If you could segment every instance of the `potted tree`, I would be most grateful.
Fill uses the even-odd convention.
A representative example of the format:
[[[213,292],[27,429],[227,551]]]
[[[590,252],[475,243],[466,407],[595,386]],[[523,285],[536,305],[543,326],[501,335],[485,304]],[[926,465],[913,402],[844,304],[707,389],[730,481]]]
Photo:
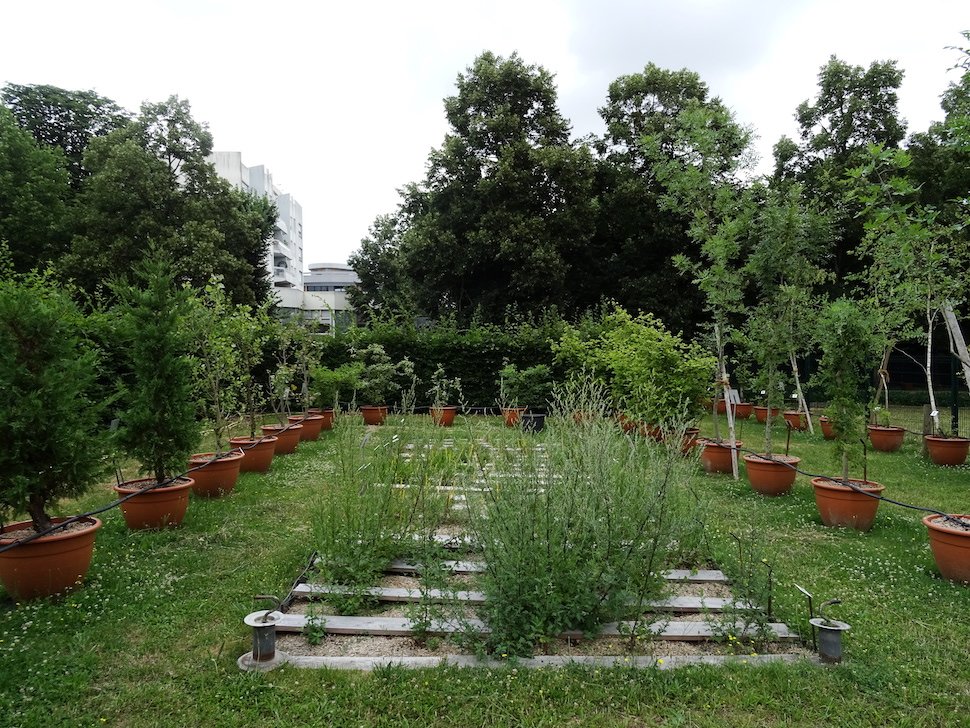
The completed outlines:
[[[437,368],[432,375],[431,381],[432,387],[427,393],[431,400],[430,414],[435,424],[444,427],[449,427],[453,425],[458,406],[450,404],[450,402],[461,401],[462,395],[460,378],[449,379],[446,375],[443,365],[439,363]]]
[[[88,571],[93,552],[95,535],[102,524],[98,518],[67,519],[50,517],[49,511],[59,498],[78,496],[95,483],[104,470],[106,450],[106,429],[100,419],[103,409],[95,394],[99,360],[95,349],[83,335],[82,316],[67,294],[39,274],[16,278],[0,268],[0,433],[3,443],[0,454],[0,514],[28,513],[29,521],[3,522],[0,534],[0,581],[15,600],[26,600],[58,594],[76,585]],[[49,426],[39,425],[41,415]]]
[[[873,325],[873,318],[855,303],[843,298],[832,303],[819,319],[817,337],[821,351],[821,358],[814,382],[826,392],[829,400],[828,413],[835,434],[834,453],[841,466],[840,479],[822,477],[812,479],[816,502],[823,523],[828,526],[846,526],[865,532],[872,527],[879,504],[878,496],[885,487],[869,479],[864,471],[862,480],[850,478],[850,456],[861,441],[865,419],[864,405],[872,362],[879,353],[882,342]]]
[[[395,379],[413,377],[413,363],[406,357],[395,365],[381,344],[373,343],[363,349],[354,350],[354,357],[363,366],[359,383],[359,395],[366,404],[359,406],[366,425],[380,425],[385,421],[388,411],[388,404],[395,391],[402,389]]]
[[[321,413],[311,410],[311,396],[310,385],[312,368],[318,363],[321,349],[320,343],[317,335],[313,334],[305,324],[294,322],[293,327],[294,354],[295,362],[295,376],[300,392],[300,397],[306,409],[304,414],[292,415],[287,418],[290,423],[303,425],[300,436],[302,441],[314,441],[318,439],[324,423],[325,419]]]
[[[783,334],[784,329],[771,305],[764,302],[754,310],[750,319],[747,335],[753,355],[761,364],[761,375],[767,395],[767,407],[774,407],[782,391],[778,386],[786,356]],[[774,418],[766,417],[764,423],[764,445],[762,453],[756,455],[748,454],[743,455],[749,482],[755,491],[767,496],[776,496],[786,494],[791,490],[797,475],[796,468],[800,461],[798,457],[774,452],[772,439]]]
[[[513,402],[526,403],[525,410],[520,416],[521,425],[524,430],[532,432],[541,431],[544,427],[548,404],[552,394],[552,382],[551,371],[547,365],[537,365],[520,370],[513,363],[503,368],[501,374],[509,396]]]
[[[270,327],[269,301],[258,307],[238,306],[232,314],[231,332],[239,362],[239,387],[248,434],[230,438],[230,444],[243,452],[244,456],[240,466],[240,472],[267,472],[273,460],[278,439],[275,435],[258,432],[260,415],[266,399],[264,384],[256,377],[257,370],[263,365],[265,350],[269,339]]]
[[[271,340],[275,347],[276,364],[270,375],[270,387],[273,408],[278,420],[278,424],[261,426],[262,434],[276,436],[275,455],[293,454],[301,441],[302,424],[289,422],[291,395],[295,387],[297,371],[294,355],[294,323],[274,321],[271,324]]]
[[[199,497],[219,497],[232,491],[237,483],[244,454],[241,449],[227,449],[231,418],[239,412],[241,401],[240,381],[243,375],[239,351],[233,329],[238,321],[226,297],[221,277],[215,275],[192,300],[188,321],[194,340],[194,357],[197,392],[203,414],[211,425],[216,451],[192,454],[188,461],[194,479],[193,492]]]
[[[193,392],[193,364],[189,352],[192,346],[191,333],[186,323],[190,305],[190,291],[174,285],[170,263],[152,258],[137,270],[138,284],[117,283],[113,288],[118,300],[114,313],[126,371],[122,394],[122,405],[116,439],[121,451],[141,463],[141,471],[150,477],[118,484],[114,489],[120,496],[131,496],[121,506],[128,527],[134,529],[172,527],[181,524],[187,510],[193,478],[179,477],[193,448],[197,446],[201,434]]]
[[[339,409],[341,398],[349,402],[356,392],[363,368],[360,363],[348,363],[334,369],[322,366],[313,367],[310,372],[310,388],[311,394],[323,419],[322,430],[330,430],[333,426],[334,413]]]
[[[499,378],[497,382],[499,389],[499,395],[497,401],[506,427],[516,427],[527,408],[519,405],[518,398],[518,383],[519,373],[515,365],[507,363],[499,372]]]

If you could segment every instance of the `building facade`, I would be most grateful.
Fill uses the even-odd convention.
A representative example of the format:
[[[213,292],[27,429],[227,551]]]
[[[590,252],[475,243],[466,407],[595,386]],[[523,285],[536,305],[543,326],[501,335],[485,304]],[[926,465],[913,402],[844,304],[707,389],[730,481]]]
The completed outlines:
[[[218,174],[239,190],[264,197],[275,203],[279,213],[272,240],[266,255],[265,263],[274,287],[278,289],[293,289],[303,294],[303,230],[302,207],[292,195],[280,191],[274,183],[271,174],[264,165],[249,167],[243,164],[241,152],[216,151],[208,158]]]

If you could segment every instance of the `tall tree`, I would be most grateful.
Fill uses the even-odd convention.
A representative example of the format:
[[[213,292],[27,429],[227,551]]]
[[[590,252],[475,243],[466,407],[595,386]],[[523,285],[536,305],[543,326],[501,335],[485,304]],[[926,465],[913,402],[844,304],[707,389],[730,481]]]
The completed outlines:
[[[90,172],[78,198],[77,222],[70,253],[61,262],[61,272],[92,292],[119,270],[129,270],[145,258],[152,245],[174,262],[175,275],[201,289],[213,274],[224,274],[227,294],[235,303],[258,303],[268,292],[265,262],[266,241],[276,218],[274,206],[236,194],[205,159],[212,149],[211,133],[193,118],[188,102],[173,96],[165,102],[143,105],[139,117],[123,128],[91,141],[83,161]]]
[[[0,241],[6,241],[10,250],[11,263],[16,271],[24,272],[57,258],[65,252],[69,238],[67,230],[69,187],[65,160],[60,150],[40,146],[30,134],[19,126],[10,110],[0,107]]]
[[[569,126],[558,110],[552,74],[540,67],[526,64],[515,54],[507,59],[485,52],[457,80],[457,93],[444,101],[450,129],[441,147],[431,152],[425,181],[406,190],[403,208],[409,224],[402,237],[403,268],[411,284],[417,306],[434,317],[451,311],[465,319],[477,311],[488,320],[501,320],[508,305],[533,313],[551,305],[571,305],[568,289],[571,257],[585,246],[592,234],[593,206],[591,191],[593,164],[589,150],[569,142]]]
[[[674,328],[691,331],[703,317],[703,300],[672,263],[672,257],[689,251],[690,210],[664,204],[667,188],[658,175],[671,163],[690,165],[698,164],[691,128],[699,117],[709,126],[711,144],[704,151],[703,168],[714,185],[729,179],[748,147],[751,133],[735,122],[719,98],[711,97],[708,87],[693,70],[666,70],[650,63],[639,73],[619,77],[610,85],[606,105],[599,110],[608,131],[595,144],[601,160],[597,191],[600,207],[596,236],[591,247],[595,262],[589,269],[599,272],[594,285],[601,294],[608,290],[627,308],[653,311]]]
[[[864,163],[868,156],[867,147],[877,144],[889,149],[897,148],[905,135],[905,122],[899,117],[897,92],[904,75],[893,60],[872,62],[868,68],[852,65],[832,56],[818,74],[818,92],[813,103],[807,100],[799,105],[795,115],[799,128],[799,142],[783,137],[775,146],[775,178],[781,180],[796,180],[804,184],[807,194],[816,199],[823,208],[838,213],[838,228],[832,264],[840,285],[849,273],[857,272],[863,264],[849,254],[864,237],[858,206],[847,202],[845,180],[848,171]]]
[[[78,189],[88,172],[83,165],[83,156],[92,138],[105,135],[127,124],[132,115],[113,101],[92,91],[72,91],[49,85],[24,85],[8,83],[0,93],[3,103],[11,110],[20,126],[31,133],[38,142],[47,146],[59,148],[67,159],[72,188]]]
[[[359,283],[350,290],[348,295],[351,304],[357,313],[368,319],[375,314],[414,314],[414,307],[410,282],[403,268],[403,258],[401,250],[402,236],[405,226],[403,212],[378,216],[370,228],[369,233],[361,242],[359,250],[351,256],[349,261],[359,278]]]

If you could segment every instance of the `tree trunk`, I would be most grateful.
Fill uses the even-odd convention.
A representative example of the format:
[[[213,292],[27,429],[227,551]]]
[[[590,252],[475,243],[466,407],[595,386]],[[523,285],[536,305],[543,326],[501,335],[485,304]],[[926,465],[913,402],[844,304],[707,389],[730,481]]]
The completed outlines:
[[[934,431],[933,434],[937,434],[941,432],[938,410],[933,386],[931,365],[932,361],[932,351],[934,324],[936,313],[927,305],[926,318],[927,316],[927,337],[925,367],[925,373],[932,418]]]
[[[727,399],[727,393],[730,388],[729,374],[727,368],[727,364],[721,337],[720,325],[716,323],[714,328],[720,369],[721,387],[725,397],[729,434],[729,445],[731,449],[732,469],[732,475],[735,480],[739,480],[738,461],[738,456],[736,447],[734,411]]]
[[[45,510],[45,504],[44,499],[39,493],[34,493],[29,498],[27,509],[34,527],[37,532],[43,532],[50,528],[52,524],[50,519]]]
[[[943,307],[943,314],[950,340],[950,344],[951,354],[958,358],[962,366],[964,375],[965,383],[970,391],[970,353],[968,353],[967,345],[957,320],[951,302],[946,302]]]
[[[814,430],[812,418],[807,402],[804,396],[800,381],[800,377],[795,353],[792,349],[789,353],[791,367],[797,394],[800,409],[805,412],[809,433],[814,434]]]
[[[874,398],[872,403],[874,408],[878,404],[881,393],[885,395],[885,407],[888,413],[888,365],[890,356],[894,348],[895,343],[891,341],[884,352],[878,373],[879,378]]]

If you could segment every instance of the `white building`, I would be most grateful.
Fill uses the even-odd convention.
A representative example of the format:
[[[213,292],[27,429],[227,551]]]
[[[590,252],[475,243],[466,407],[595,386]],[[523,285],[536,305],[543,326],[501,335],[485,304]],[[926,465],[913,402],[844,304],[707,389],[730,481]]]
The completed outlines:
[[[249,167],[243,164],[240,152],[214,152],[208,158],[219,175],[238,189],[264,197],[276,204],[279,213],[270,248],[267,252],[266,263],[267,270],[276,289],[295,289],[303,294],[303,236],[302,207],[292,195],[280,191],[275,185],[271,174],[264,165]]]
[[[352,309],[347,298],[347,290],[359,282],[358,276],[349,265],[336,263],[318,263],[309,265],[309,272],[304,274],[304,284],[303,307],[306,318],[317,321],[323,330],[330,330],[336,325],[346,326],[351,321]]]

